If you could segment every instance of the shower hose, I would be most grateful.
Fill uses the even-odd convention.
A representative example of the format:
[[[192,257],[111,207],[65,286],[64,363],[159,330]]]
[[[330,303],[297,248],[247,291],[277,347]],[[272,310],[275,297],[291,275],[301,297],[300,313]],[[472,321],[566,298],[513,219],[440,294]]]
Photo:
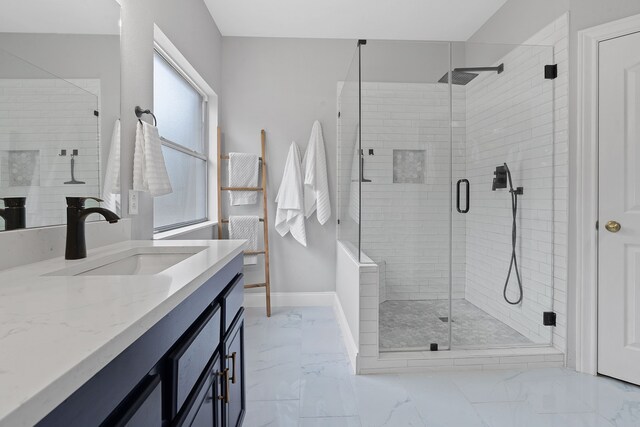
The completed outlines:
[[[511,174],[506,162],[504,165],[507,173],[510,190],[512,206],[512,253],[508,272],[503,291],[503,295],[506,302],[512,305],[517,305],[521,303],[523,299],[523,288],[520,274],[517,261],[516,251],[517,229],[518,194],[522,194],[522,188],[515,189],[513,188]],[[519,294],[517,300],[513,301],[508,298],[507,293],[508,286],[512,271],[514,269],[517,278]]]

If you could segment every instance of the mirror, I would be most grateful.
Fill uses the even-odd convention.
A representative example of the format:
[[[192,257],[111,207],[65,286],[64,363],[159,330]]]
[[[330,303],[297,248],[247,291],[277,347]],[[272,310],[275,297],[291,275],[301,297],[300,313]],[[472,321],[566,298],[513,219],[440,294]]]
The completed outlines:
[[[120,82],[120,6],[116,0],[23,0],[3,3],[0,17],[0,231],[15,229],[66,224],[66,196],[103,198],[102,206],[119,214],[119,206]],[[96,214],[86,220],[100,220]],[[86,206],[98,203],[87,201]]]

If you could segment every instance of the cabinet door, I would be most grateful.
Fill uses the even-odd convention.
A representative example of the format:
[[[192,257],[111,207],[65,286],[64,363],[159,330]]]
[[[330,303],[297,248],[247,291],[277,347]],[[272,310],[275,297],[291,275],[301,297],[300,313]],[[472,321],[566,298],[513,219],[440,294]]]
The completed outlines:
[[[151,375],[146,378],[136,388],[110,417],[101,424],[101,426],[126,427],[162,427],[162,385],[159,375]]]
[[[242,425],[246,407],[245,402],[244,358],[244,309],[241,309],[231,327],[227,332],[224,343],[224,349],[223,370],[228,369],[228,379],[224,384],[226,396],[224,408],[224,416],[226,427],[237,427]]]
[[[225,377],[220,371],[221,364],[219,356],[216,356],[212,363],[210,364],[206,375],[201,379],[196,387],[197,391],[192,394],[183,409],[172,423],[172,426],[179,427],[222,427],[222,406],[224,398],[221,385]]]

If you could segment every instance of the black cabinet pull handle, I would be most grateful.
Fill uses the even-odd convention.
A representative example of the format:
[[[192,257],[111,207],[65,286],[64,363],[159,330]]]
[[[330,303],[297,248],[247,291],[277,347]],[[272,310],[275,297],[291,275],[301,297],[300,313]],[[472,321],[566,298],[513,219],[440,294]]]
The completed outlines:
[[[459,213],[465,214],[469,212],[470,204],[470,183],[468,179],[461,179],[457,181],[456,188],[457,197],[456,198],[456,208]],[[466,183],[466,203],[464,211],[460,207],[460,191],[461,183]]]
[[[233,352],[230,357],[227,354],[226,358],[232,360],[232,371],[231,380],[232,384],[235,384],[236,382],[237,377],[236,374],[236,352]]]

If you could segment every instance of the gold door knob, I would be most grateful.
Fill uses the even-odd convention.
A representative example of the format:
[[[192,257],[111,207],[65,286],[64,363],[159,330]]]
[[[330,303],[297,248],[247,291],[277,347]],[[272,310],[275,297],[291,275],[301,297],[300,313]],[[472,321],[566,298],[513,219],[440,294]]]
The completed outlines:
[[[614,221],[608,221],[605,226],[606,230],[610,232],[614,233],[618,232],[621,228],[621,226],[618,222]]]

